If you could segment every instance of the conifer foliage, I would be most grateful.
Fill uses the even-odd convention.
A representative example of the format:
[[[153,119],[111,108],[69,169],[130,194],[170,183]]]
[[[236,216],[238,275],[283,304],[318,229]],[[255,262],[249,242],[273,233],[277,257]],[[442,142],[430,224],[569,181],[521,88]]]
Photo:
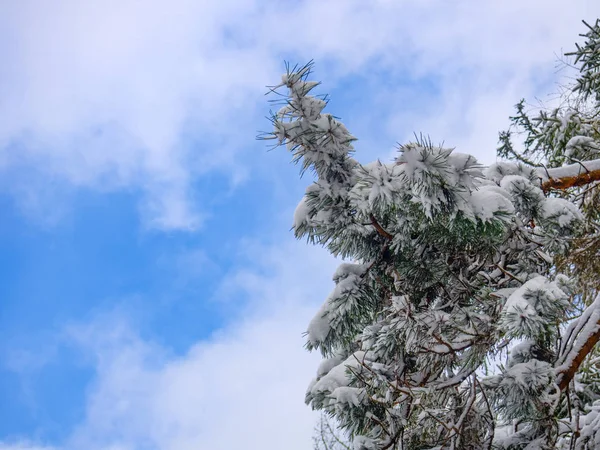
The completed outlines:
[[[596,159],[583,166],[566,157],[549,169],[531,161],[528,154],[484,168],[472,157],[421,137],[400,147],[396,161],[362,164],[353,158],[354,137],[337,117],[325,112],[327,99],[311,94],[318,83],[310,80],[312,64],[289,69],[274,91],[284,96],[283,107],[272,116],[274,130],[268,137],[287,147],[296,162],[317,175],[294,214],[295,236],[323,246],[344,260],[333,276],[335,287],[307,327],[307,349],[320,351],[324,359],[307,391],[306,402],[333,417],[358,450],[413,449],[558,448],[591,448],[600,443],[600,380],[590,355],[600,336],[600,297],[583,305],[575,273],[566,269],[570,277],[557,270],[556,259],[568,258],[574,243],[587,231],[587,217],[569,196],[555,195],[544,186],[571,177],[589,176],[588,166],[600,165]],[[577,50],[583,73],[576,88],[588,95],[590,107],[599,111],[600,28],[597,24],[589,30],[586,43]],[[572,155],[580,155],[576,142],[593,158],[600,141],[587,125],[570,131]],[[488,371],[490,361],[505,361],[498,370]],[[556,145],[556,135],[536,139]]]

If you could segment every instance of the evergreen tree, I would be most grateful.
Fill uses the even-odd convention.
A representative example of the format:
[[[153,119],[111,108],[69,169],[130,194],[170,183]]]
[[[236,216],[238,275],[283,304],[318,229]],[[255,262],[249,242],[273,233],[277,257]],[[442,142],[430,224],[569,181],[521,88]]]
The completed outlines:
[[[580,165],[578,173],[546,181],[543,186],[547,195],[558,196],[578,205],[584,217],[583,232],[571,241],[568,252],[554,256],[555,270],[569,274],[575,284],[573,306],[585,319],[594,309],[594,303],[600,291],[600,182],[600,167],[597,163],[600,156],[600,20],[592,26],[584,22],[587,30],[582,36],[586,41],[566,56],[574,57],[573,64],[564,63],[577,71],[574,82],[564,87],[559,95],[560,104],[556,107],[542,109],[531,117],[525,109],[525,99],[516,104],[516,115],[511,118],[512,124],[509,130],[500,133],[499,156],[528,163],[543,168],[555,168],[567,164]],[[600,406],[600,373],[597,366],[599,353],[595,345],[598,339],[597,332],[593,332],[576,364],[577,368],[570,391],[557,416],[570,424],[566,429],[566,436],[560,439],[558,445],[565,448],[595,448],[599,443],[595,409]],[[522,137],[522,145],[517,150],[512,142],[515,136]],[[566,347],[569,342],[568,338],[562,346]]]
[[[585,216],[587,232],[578,239],[569,257],[556,260],[559,268],[577,277],[581,294],[586,304],[594,299],[600,287],[600,238],[600,189],[597,181],[600,177],[600,173],[592,161],[600,156],[600,26],[598,20],[594,26],[584,23],[589,31],[581,36],[587,41],[582,45],[577,45],[577,50],[566,55],[574,57],[574,68],[578,71],[574,83],[564,87],[558,96],[560,101],[558,107],[542,109],[531,117],[527,111],[524,98],[516,106],[516,114],[511,119],[512,123],[510,129],[500,133],[500,146],[497,153],[500,157],[521,161],[533,166],[554,168],[566,164],[579,164],[582,170],[578,177],[567,177],[546,185],[544,190],[568,199],[579,206]],[[515,136],[522,138],[522,145],[516,149],[513,141]],[[565,62],[567,68],[572,65]]]
[[[589,222],[572,198],[550,194],[564,182],[575,188],[593,182],[600,160],[590,160],[583,164],[549,153],[543,156],[557,162],[548,168],[530,158],[534,152],[505,151],[518,160],[483,167],[472,156],[455,152],[421,137],[400,147],[395,162],[361,165],[352,156],[354,138],[338,118],[324,112],[326,99],[311,94],[318,83],[310,80],[311,64],[289,69],[276,89],[284,88],[284,106],[272,116],[274,131],[267,136],[286,146],[304,170],[313,170],[317,180],[309,186],[294,215],[294,232],[345,260],[333,275],[335,287],[307,328],[307,349],[320,351],[324,357],[306,394],[307,403],[333,417],[358,450],[377,449],[593,448],[600,439],[600,407],[594,363],[588,358],[600,336],[600,297],[583,305],[578,281],[562,274],[556,261],[568,257]],[[598,24],[589,31],[585,45],[577,49],[583,74],[577,88],[599,109]],[[592,158],[596,135],[584,127],[589,138],[581,148]],[[489,363],[507,355],[506,363],[493,373],[487,370]]]

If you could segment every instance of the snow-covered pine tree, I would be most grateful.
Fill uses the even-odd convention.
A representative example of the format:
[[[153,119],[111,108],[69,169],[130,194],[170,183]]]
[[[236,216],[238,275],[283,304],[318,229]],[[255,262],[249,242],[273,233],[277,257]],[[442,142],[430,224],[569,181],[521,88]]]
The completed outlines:
[[[583,233],[571,241],[569,252],[554,256],[555,270],[569,274],[575,284],[572,305],[583,318],[588,318],[595,310],[600,289],[600,166],[597,161],[600,156],[600,20],[596,21],[593,25],[583,22],[587,29],[583,37],[586,41],[566,56],[575,58],[572,64],[565,62],[567,69],[576,69],[574,83],[562,87],[558,95],[559,105],[553,108],[544,108],[531,117],[526,111],[525,100],[520,100],[510,129],[500,133],[500,145],[498,152],[500,156],[538,166],[555,174],[555,179],[546,181],[542,186],[547,195],[558,196],[578,205],[584,216]],[[595,345],[599,338],[597,330],[587,334],[589,339],[579,341],[584,345],[577,361],[577,371],[557,415],[563,420],[566,436],[558,441],[557,447],[581,449],[600,447],[597,412],[600,405],[600,371],[598,365],[600,353]],[[561,167],[566,164],[580,167],[567,175]],[[517,149],[513,144],[514,136],[522,137],[522,145]],[[589,327],[596,327],[597,320],[589,319]],[[567,339],[561,346],[565,349],[571,341]],[[584,319],[579,319],[580,326]]]
[[[600,337],[600,297],[580,312],[574,306],[577,284],[556,270],[555,257],[567,254],[586,220],[573,201],[549,195],[546,187],[573,177],[582,177],[590,167],[600,169],[600,161],[547,169],[523,161],[498,163],[485,169],[473,158],[421,138],[401,146],[395,162],[361,165],[352,156],[354,138],[338,119],[324,112],[326,100],[310,94],[318,83],[309,80],[311,64],[286,71],[278,88],[285,88],[285,105],[273,117],[274,130],[270,137],[287,146],[304,170],[313,170],[317,179],[306,192],[294,215],[295,234],[325,248],[345,260],[334,274],[335,287],[308,327],[307,349],[320,351],[324,358],[307,393],[306,402],[332,416],[351,438],[355,449],[450,449],[591,447],[600,440],[600,417],[595,386],[587,386],[579,370]],[[508,352],[507,362],[494,374],[485,373],[489,361]]]
[[[516,106],[516,114],[511,119],[512,123],[509,130],[501,132],[498,153],[500,157],[521,161],[533,166],[554,168],[567,164],[580,164],[580,175],[545,184],[545,190],[568,199],[579,206],[585,216],[587,232],[574,244],[577,250],[564,259],[557,262],[561,270],[572,272],[577,278],[585,303],[592,302],[600,289],[600,197],[600,168],[589,162],[600,157],[600,25],[598,21],[593,26],[586,23],[585,43],[577,46],[577,50],[566,55],[574,58],[574,63],[563,62],[568,71],[573,65],[577,70],[574,83],[562,87],[557,96],[560,101],[557,107],[543,109],[530,117],[524,98]],[[515,136],[522,138],[522,145],[515,148],[513,141]]]

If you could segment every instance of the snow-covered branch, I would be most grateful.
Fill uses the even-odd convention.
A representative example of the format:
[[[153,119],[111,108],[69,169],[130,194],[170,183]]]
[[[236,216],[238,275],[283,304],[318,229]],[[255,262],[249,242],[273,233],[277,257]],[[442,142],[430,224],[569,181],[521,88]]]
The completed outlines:
[[[600,294],[593,303],[587,307],[582,316],[571,324],[566,333],[566,339],[562,346],[564,352],[559,361],[560,365],[556,368],[557,380],[557,384],[561,390],[566,389],[570,382],[585,359],[593,349],[600,339]]]
[[[542,187],[543,191],[548,191],[553,189],[562,190],[574,187],[582,186],[600,180],[600,159],[585,161],[560,167],[548,169],[538,169],[538,173],[542,181]]]

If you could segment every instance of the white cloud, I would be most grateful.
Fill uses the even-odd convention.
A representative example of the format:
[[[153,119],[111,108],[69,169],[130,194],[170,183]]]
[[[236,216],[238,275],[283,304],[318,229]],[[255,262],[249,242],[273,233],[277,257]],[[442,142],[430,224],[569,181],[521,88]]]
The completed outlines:
[[[304,450],[310,448],[315,416],[303,402],[305,389],[316,370],[318,356],[304,351],[302,333],[328,289],[332,287],[331,275],[335,266],[333,259],[325,257],[323,250],[297,242],[286,242],[275,247],[263,247],[248,244],[243,253],[258,255],[223,280],[233,288],[230,293],[248,301],[229,305],[231,321],[208,340],[199,342],[181,357],[171,354],[169,349],[142,339],[121,312],[99,316],[92,322],[71,327],[67,333],[88,357],[97,372],[89,387],[85,419],[70,434],[69,438],[58,447],[62,450],[138,450],[149,448],[165,450],[229,449],[236,448],[268,450],[282,448]],[[0,450],[42,450],[44,447],[13,446],[0,444]]]
[[[7,171],[19,167],[34,167],[43,174],[67,180],[72,186],[90,186],[96,189],[136,188],[145,193],[144,213],[148,225],[165,229],[196,229],[202,221],[202,193],[193,193],[193,181],[210,169],[238,175],[253,161],[243,150],[251,145],[257,123],[265,110],[263,85],[273,82],[284,54],[303,60],[315,58],[326,85],[332,87],[340,77],[362,72],[370,79],[382,81],[387,77],[441,77],[440,98],[429,99],[422,114],[413,115],[405,96],[385,110],[393,117],[402,116],[401,127],[373,142],[388,146],[415,130],[422,130],[422,119],[429,116],[441,134],[449,128],[435,123],[471,110],[471,102],[482,105],[481,94],[488,97],[484,110],[496,109],[494,115],[476,114],[476,121],[449,119],[457,124],[448,135],[435,138],[464,142],[471,139],[487,147],[495,145],[496,116],[506,117],[505,106],[519,98],[506,99],[504,95],[531,96],[540,82],[539,73],[544,68],[543,83],[554,53],[573,42],[582,18],[593,19],[600,9],[594,1],[578,0],[565,6],[564,2],[532,1],[479,2],[409,1],[308,0],[295,3],[226,0],[205,2],[187,0],[138,2],[131,0],[96,3],[65,0],[50,3],[27,0],[1,4],[0,19],[0,49],[4,59],[0,77],[0,163]],[[457,108],[455,98],[469,98],[469,104]],[[185,140],[193,135],[194,146]]]
[[[93,3],[64,0],[51,3],[27,1],[11,4],[3,3],[1,16],[3,69],[0,76],[0,146],[4,147],[2,160],[5,166],[23,165],[41,167],[45,172],[67,178],[74,186],[90,186],[101,189],[132,186],[146,191],[147,201],[143,209],[152,225],[162,228],[196,228],[201,218],[190,189],[190,184],[195,173],[188,169],[194,155],[185,148],[185,135],[190,127],[202,129],[201,136],[217,136],[225,130],[220,125],[238,100],[247,105],[248,91],[264,84],[266,67],[256,52],[250,54],[224,42],[228,16],[243,13],[243,4],[229,1],[211,2],[180,1],[171,3],[134,1]],[[251,72],[240,75],[238,64],[243,66],[250,55],[257,58]],[[213,158],[205,155],[200,162],[208,166]]]
[[[0,450],[58,450],[53,447],[44,446],[40,446],[26,441],[20,441],[22,442],[4,443],[0,443]]]

